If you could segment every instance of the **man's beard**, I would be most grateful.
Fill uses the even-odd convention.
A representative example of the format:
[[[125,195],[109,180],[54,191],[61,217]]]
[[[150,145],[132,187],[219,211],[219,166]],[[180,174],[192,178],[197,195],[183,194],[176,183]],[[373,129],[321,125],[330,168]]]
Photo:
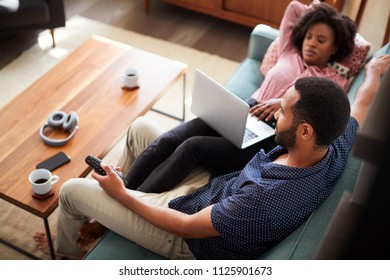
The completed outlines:
[[[296,142],[296,132],[298,124],[299,123],[293,123],[289,129],[281,131],[279,131],[276,128],[275,143],[287,149],[290,148],[294,147]]]

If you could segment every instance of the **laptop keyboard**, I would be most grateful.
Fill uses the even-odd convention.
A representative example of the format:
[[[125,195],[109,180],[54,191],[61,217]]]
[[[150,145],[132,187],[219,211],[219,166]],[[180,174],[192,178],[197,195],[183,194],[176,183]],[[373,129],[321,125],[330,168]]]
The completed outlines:
[[[247,128],[246,127],[243,141],[244,143],[253,139],[257,137],[258,135],[249,129]]]

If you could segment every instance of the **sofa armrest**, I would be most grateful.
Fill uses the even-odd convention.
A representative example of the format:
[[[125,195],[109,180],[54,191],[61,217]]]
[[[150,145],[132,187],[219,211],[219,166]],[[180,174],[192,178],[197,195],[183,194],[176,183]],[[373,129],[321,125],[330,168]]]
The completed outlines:
[[[261,62],[270,44],[277,38],[279,34],[279,30],[264,24],[258,24],[252,31],[250,37],[247,57],[257,60]]]
[[[226,88],[243,100],[247,100],[261,84],[265,77],[260,73],[259,69],[264,56],[269,46],[279,34],[279,30],[263,24],[258,24],[252,31],[250,37],[247,57],[243,60],[239,66],[225,85]]]

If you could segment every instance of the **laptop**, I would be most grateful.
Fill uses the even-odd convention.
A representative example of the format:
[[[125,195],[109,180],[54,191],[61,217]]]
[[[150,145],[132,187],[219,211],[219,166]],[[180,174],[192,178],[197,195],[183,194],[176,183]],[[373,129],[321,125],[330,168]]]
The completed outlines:
[[[274,128],[264,122],[259,120],[249,114],[249,105],[244,101],[218,83],[197,68],[195,73],[192,97],[191,111],[221,135],[227,139],[239,149],[244,149],[275,134]]]

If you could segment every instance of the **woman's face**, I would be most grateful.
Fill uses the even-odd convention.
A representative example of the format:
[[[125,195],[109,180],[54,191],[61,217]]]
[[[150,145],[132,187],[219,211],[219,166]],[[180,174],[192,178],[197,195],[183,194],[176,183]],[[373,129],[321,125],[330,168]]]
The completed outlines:
[[[335,45],[335,37],[333,29],[328,25],[324,23],[314,23],[307,31],[303,42],[302,49],[302,55],[305,62],[309,65],[315,65],[321,67],[325,67],[331,56],[336,52],[337,48]]]

